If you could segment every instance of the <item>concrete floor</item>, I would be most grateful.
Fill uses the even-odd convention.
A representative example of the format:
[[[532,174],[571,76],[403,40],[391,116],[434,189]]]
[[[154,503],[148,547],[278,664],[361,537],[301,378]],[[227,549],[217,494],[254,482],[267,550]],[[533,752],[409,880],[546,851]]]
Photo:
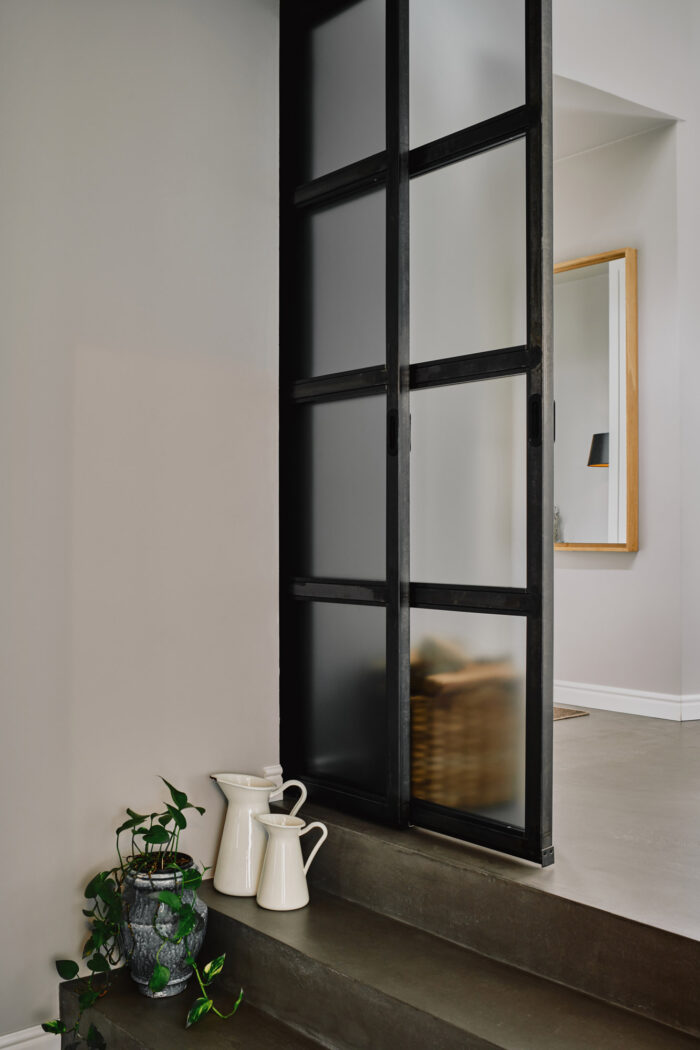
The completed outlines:
[[[700,941],[700,721],[682,723],[593,710],[588,717],[562,720],[554,722],[554,866],[543,870],[491,854],[496,867],[517,881]]]

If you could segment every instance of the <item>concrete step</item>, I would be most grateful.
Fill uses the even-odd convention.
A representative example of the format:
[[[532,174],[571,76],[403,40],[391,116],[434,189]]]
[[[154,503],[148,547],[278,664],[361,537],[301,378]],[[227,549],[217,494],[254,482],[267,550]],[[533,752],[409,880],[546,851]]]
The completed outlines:
[[[110,991],[96,1006],[85,1014],[85,1031],[93,1021],[104,1037],[109,1050],[314,1050],[318,1050],[319,1044],[282,1024],[244,1001],[234,1017],[225,1021],[209,1015],[187,1031],[184,1027],[187,1011],[196,997],[196,989],[192,982],[181,996],[156,1000],[146,998],[138,992],[125,970],[116,973]],[[83,982],[78,980],[61,985],[61,1017],[72,1024],[77,1011],[77,991]],[[216,997],[216,1004],[223,1011],[235,1003],[235,996],[229,992]],[[69,1042],[69,1037],[63,1037],[63,1046]]]
[[[700,994],[696,977],[700,969],[700,942],[549,892],[556,869],[542,871],[534,866],[420,830],[395,831],[315,806],[304,810],[306,820],[320,819],[329,826],[329,836],[309,871],[310,883],[316,887],[518,968],[623,1007],[671,1027],[700,1035]]]
[[[231,991],[242,983],[248,1002],[333,1050],[391,1050],[398,1045],[405,1050],[667,1050],[690,1050],[698,1045],[695,1038],[583,994],[486,957],[454,943],[314,888],[309,907],[295,912],[269,912],[258,907],[254,899],[225,897],[205,882],[201,894],[210,907],[207,952],[227,952],[226,980]]]

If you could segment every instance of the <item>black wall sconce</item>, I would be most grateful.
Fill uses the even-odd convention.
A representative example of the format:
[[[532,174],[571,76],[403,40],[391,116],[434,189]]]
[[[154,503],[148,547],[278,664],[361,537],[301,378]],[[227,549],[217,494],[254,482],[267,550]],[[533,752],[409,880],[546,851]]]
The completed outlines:
[[[594,433],[592,441],[587,466],[602,467],[609,467],[609,432],[603,433]]]

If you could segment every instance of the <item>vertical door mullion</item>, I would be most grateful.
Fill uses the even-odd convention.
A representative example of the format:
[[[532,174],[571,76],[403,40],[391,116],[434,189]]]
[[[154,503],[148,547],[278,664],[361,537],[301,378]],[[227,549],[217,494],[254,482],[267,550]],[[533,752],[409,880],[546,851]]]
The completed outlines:
[[[408,321],[409,290],[408,253],[409,244],[408,105],[408,0],[386,0],[386,124],[387,146],[386,221],[386,351],[387,385],[386,498],[387,644],[387,706],[389,753],[387,757],[387,791],[390,809],[400,827],[407,823],[410,791],[410,678],[409,655],[409,479],[410,423],[408,385],[409,363]]]
[[[528,617],[526,702],[526,831],[530,855],[545,864],[552,862],[552,664],[553,544],[551,307],[553,262],[552,243],[551,59],[551,0],[526,0],[526,101],[532,117],[527,136],[527,335],[529,350],[539,350],[539,361],[528,371],[527,534],[527,589],[537,601],[537,611]]]
[[[282,5],[280,14],[280,241],[279,362],[279,476],[281,513],[279,532],[280,708],[280,754],[287,767],[302,768],[305,744],[298,706],[297,682],[299,678],[300,624],[289,586],[295,570],[295,557],[301,543],[299,515],[288,512],[298,499],[300,442],[298,411],[290,396],[298,355],[302,297],[298,294],[299,272],[298,262],[299,216],[293,200],[293,192],[298,178],[303,145],[299,140],[298,126],[302,124],[303,101],[308,90],[307,75],[308,34],[303,19],[294,16],[288,6]]]

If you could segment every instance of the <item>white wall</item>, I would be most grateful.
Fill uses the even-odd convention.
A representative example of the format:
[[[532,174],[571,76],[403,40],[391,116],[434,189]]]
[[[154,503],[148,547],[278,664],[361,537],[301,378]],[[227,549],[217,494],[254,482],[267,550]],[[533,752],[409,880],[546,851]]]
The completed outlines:
[[[687,36],[695,59],[690,66],[687,85],[688,97],[693,103],[693,114],[678,129],[678,197],[679,219],[678,242],[679,294],[678,333],[681,361],[681,472],[682,648],[682,692],[697,697],[700,693],[700,472],[698,464],[700,448],[700,413],[697,406],[700,393],[700,326],[698,316],[698,290],[700,286],[700,256],[697,251],[700,240],[700,200],[698,196],[698,184],[700,180],[700,60],[700,5],[692,4],[692,23]]]
[[[676,336],[676,132],[671,126],[560,161],[554,167],[554,237],[556,262],[629,245],[639,251],[639,377],[640,549],[638,553],[555,552],[555,679],[669,694],[680,693],[680,471],[677,452],[680,440],[679,359]]]
[[[28,1028],[56,1011],[56,978],[51,959],[78,953],[82,942],[80,889],[91,872],[112,863],[112,834],[124,806],[155,806],[162,796],[156,773],[182,786],[208,811],[186,842],[197,860],[213,863],[224,805],[207,774],[217,768],[255,769],[277,759],[276,491],[277,247],[277,3],[270,0],[4,0],[0,4],[0,450],[2,619],[0,623],[0,688],[4,714],[0,748],[2,827],[0,1033]]]
[[[631,615],[628,628],[613,635],[625,655],[613,668],[607,648],[601,665],[600,632],[586,634],[592,616],[584,615],[578,666],[583,681],[674,694],[685,699],[686,709],[700,715],[700,553],[700,472],[697,468],[697,451],[700,446],[700,415],[697,411],[700,370],[698,349],[697,290],[700,285],[700,261],[696,252],[700,233],[700,205],[697,194],[700,158],[700,5],[692,0],[554,0],[554,72],[682,118],[672,134],[675,142],[675,171],[669,171],[669,157],[663,162],[676,200],[675,244],[672,283],[666,269],[658,285],[645,270],[651,259],[640,253],[640,340],[649,339],[644,333],[645,285],[669,323],[657,350],[670,366],[660,381],[659,396],[667,410],[663,421],[657,408],[642,405],[642,413],[651,409],[662,430],[654,433],[640,412],[640,468],[642,472],[640,501],[640,554],[628,557],[628,569],[613,568],[614,555],[579,556],[578,568],[567,569],[570,579],[557,588],[561,599],[567,590],[573,609],[594,600],[595,575],[588,573],[595,560],[606,559],[593,569],[623,579],[622,572],[638,573],[637,565],[651,555],[650,542],[672,544],[665,555],[655,551],[653,558],[668,562],[666,584],[656,572],[649,576],[646,586],[622,600],[628,585],[622,586],[613,608]],[[560,601],[555,648],[570,634],[556,661],[558,674],[574,677],[575,669],[566,653],[574,653],[573,625],[567,628],[565,610]],[[606,202],[589,194],[582,198],[591,222],[607,237]],[[657,214],[638,208],[638,224],[653,233],[659,225]],[[655,527],[660,506],[674,525],[671,536]],[[652,634],[661,608],[666,612],[666,628],[660,637]],[[584,580],[576,600],[570,586],[574,570]],[[650,381],[643,357],[640,361],[640,390]],[[675,441],[664,450],[664,471],[657,460],[659,442]],[[650,611],[648,626],[640,624],[638,605]],[[676,594],[669,593],[669,580],[678,581]],[[654,170],[660,175],[662,160],[658,152]],[[658,661],[645,646],[651,639]],[[592,153],[585,165],[599,166]],[[669,632],[676,632],[678,641],[670,645]],[[614,670],[618,678],[608,681],[604,676]],[[670,652],[677,669],[671,674]]]
[[[553,30],[553,72],[656,110],[685,119],[696,114],[697,104],[693,92],[693,70],[697,63],[696,41],[693,28],[696,20],[697,0],[552,0]]]

